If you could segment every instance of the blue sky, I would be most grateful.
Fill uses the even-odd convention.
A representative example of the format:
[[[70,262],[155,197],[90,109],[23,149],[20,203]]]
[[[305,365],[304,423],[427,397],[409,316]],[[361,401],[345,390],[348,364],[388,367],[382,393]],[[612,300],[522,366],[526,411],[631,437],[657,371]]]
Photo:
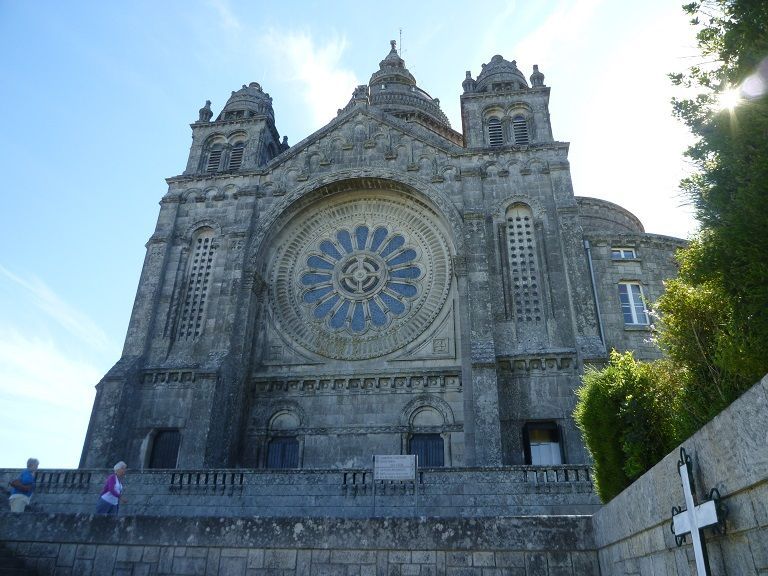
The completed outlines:
[[[7,246],[0,254],[0,467],[21,467],[30,455],[40,459],[42,468],[77,466],[97,382],[119,358],[148,239],[153,230],[166,178],[183,172],[192,136],[189,127],[207,98],[217,115],[232,90],[255,80],[273,97],[277,128],[293,145],[327,123],[348,101],[355,86],[367,82],[402,31],[402,56],[421,88],[438,98],[455,129],[460,131],[459,98],[466,69],[475,77],[495,53],[516,61],[527,77],[537,63],[552,91],[550,108],[555,139],[571,142],[570,157],[575,194],[613,200],[638,215],[649,232],[687,237],[696,227],[678,192],[678,181],[688,167],[681,155],[690,137],[671,116],[669,101],[674,92],[665,75],[697,61],[693,33],[677,2],[594,0],[436,2],[239,2],[223,0],[84,2],[0,0],[0,101],[5,115],[0,135],[0,185]]]

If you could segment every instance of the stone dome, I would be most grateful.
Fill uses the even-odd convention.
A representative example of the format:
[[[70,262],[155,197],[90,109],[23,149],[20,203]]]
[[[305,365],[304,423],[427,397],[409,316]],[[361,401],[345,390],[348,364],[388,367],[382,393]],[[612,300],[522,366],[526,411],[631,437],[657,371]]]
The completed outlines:
[[[418,87],[414,77],[405,66],[404,60],[397,53],[395,40],[392,40],[390,53],[380,62],[380,69],[373,73],[369,81],[369,94],[370,104],[380,108],[399,117],[413,117],[445,126],[450,128],[450,122],[439,106],[439,100],[433,98],[426,92]]]
[[[528,88],[528,84],[523,73],[516,67],[516,61],[507,61],[500,55],[495,55],[488,64],[482,64],[482,70],[478,76],[476,83],[476,91],[480,92],[502,90],[516,90]]]
[[[274,121],[274,112],[272,106],[272,99],[269,94],[263,91],[261,86],[256,82],[252,82],[247,85],[243,85],[241,89],[233,92],[227,102],[217,119],[217,121],[252,117],[257,116],[267,116]]]

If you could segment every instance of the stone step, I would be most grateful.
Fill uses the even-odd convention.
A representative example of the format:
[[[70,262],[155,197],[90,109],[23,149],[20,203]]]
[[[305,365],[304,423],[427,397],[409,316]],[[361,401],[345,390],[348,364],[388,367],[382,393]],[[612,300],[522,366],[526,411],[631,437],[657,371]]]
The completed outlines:
[[[35,572],[25,567],[24,562],[17,558],[12,551],[0,543],[0,576],[18,576],[35,574]]]

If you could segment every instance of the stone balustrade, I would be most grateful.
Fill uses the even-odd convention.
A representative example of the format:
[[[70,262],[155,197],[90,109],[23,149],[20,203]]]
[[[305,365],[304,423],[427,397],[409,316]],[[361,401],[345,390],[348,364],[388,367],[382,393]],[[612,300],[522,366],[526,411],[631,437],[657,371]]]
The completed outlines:
[[[516,516],[536,514],[591,514],[600,507],[592,487],[589,468],[583,465],[557,466],[515,466],[491,468],[435,468],[418,470],[416,482],[374,481],[371,469],[307,470],[261,470],[245,469],[129,471],[124,483],[126,500],[121,512],[128,515],[169,516],[282,517],[292,516],[361,518],[371,516],[402,516],[467,517]],[[54,513],[88,513],[93,511],[108,470],[43,470],[39,472],[37,489],[32,506],[39,511]],[[0,469],[0,477],[6,485],[19,471]]]

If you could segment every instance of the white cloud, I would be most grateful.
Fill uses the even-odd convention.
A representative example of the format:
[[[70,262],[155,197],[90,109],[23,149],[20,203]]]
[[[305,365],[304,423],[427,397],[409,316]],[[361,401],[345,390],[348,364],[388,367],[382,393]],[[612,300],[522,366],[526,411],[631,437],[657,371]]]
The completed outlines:
[[[101,370],[85,361],[73,358],[71,354],[60,350],[55,342],[48,339],[30,338],[7,326],[0,333],[0,392],[23,399],[42,401],[60,406],[65,409],[80,409],[84,398],[91,396],[92,389],[101,377]]]
[[[241,25],[234,13],[228,1],[229,0],[208,0],[208,4],[216,11],[221,27],[227,30],[234,31],[240,30]]]
[[[43,467],[73,467],[77,465],[94,397],[94,386],[100,379],[102,370],[59,349],[53,341],[39,338],[28,338],[12,328],[4,327],[0,332],[0,445],[2,449],[0,466],[22,467],[28,457],[40,458]]]
[[[543,64],[550,65],[555,58],[569,58],[572,52],[574,44],[578,42],[585,32],[590,28],[589,24],[603,0],[567,0],[562,2],[553,10],[543,23],[515,44],[513,50],[514,56],[510,55],[508,59],[514,57],[528,62],[532,59]]]
[[[650,232],[686,237],[695,227],[690,208],[679,193],[678,184],[687,167],[681,155],[692,139],[686,128],[672,118],[670,99],[675,91],[666,74],[684,67],[670,55],[680,53],[679,44],[690,27],[683,19],[673,17],[660,19],[625,36],[622,43],[616,44],[600,65],[611,72],[594,78],[590,99],[582,102],[582,113],[573,121],[574,139],[571,156],[575,177],[583,176],[577,187],[576,194],[604,198],[620,204],[638,216]],[[655,42],[643,41],[654,36]]]
[[[60,325],[71,334],[90,346],[100,351],[108,350],[112,346],[104,331],[89,318],[64,301],[42,281],[34,276],[26,279],[16,275],[0,264],[0,275],[4,276],[18,286],[24,289],[24,294],[31,298],[34,305],[56,321]]]
[[[354,73],[340,65],[341,58],[347,46],[346,39],[337,37],[319,46],[308,33],[282,33],[272,30],[265,36],[264,45],[272,54],[268,59],[273,62],[281,62],[279,71],[288,81],[300,84],[302,95],[311,113],[312,130],[318,129],[334,118],[339,108],[344,106],[350,99],[354,88],[360,83]]]

